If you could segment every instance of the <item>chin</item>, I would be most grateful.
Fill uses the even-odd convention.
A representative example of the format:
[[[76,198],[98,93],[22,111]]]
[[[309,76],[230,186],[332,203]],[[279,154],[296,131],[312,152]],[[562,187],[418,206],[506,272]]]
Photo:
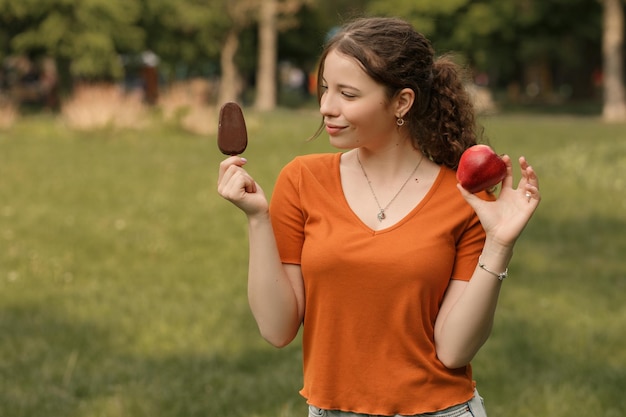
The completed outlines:
[[[332,135],[329,139],[329,144],[335,148],[342,150],[349,150],[358,147],[357,144],[354,143],[350,141],[341,140],[338,138],[333,138]]]

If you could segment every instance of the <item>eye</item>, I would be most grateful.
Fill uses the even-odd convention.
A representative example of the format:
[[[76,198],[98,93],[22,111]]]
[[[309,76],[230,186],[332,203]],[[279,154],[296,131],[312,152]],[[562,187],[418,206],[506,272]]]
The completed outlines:
[[[350,92],[344,91],[342,91],[342,95],[347,98],[352,99],[357,97],[356,95]]]

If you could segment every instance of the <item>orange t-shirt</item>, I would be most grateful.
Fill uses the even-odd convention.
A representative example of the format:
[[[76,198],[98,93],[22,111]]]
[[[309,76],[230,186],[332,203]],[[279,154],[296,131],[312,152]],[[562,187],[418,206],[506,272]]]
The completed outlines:
[[[446,368],[437,358],[434,341],[434,323],[450,279],[469,280],[476,266],[484,241],[484,231],[475,213],[457,190],[455,172],[442,166],[432,187],[420,203],[400,222],[384,230],[375,231],[366,226],[352,211],[343,195],[339,168],[341,153],[299,156],[287,165],[280,174],[273,193],[270,212],[282,262],[301,265],[305,288],[306,306],[303,331],[304,386],[301,391],[308,403],[321,408],[380,415],[410,415],[441,410],[471,400],[475,386],[470,366],[452,370]]]

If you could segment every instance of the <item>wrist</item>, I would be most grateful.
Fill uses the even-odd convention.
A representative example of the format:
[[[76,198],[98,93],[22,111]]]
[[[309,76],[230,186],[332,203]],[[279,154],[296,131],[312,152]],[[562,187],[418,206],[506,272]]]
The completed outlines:
[[[269,223],[271,220],[268,210],[265,211],[263,211],[256,213],[247,215],[248,221],[249,226],[253,227],[254,226],[265,223]]]
[[[496,277],[499,281],[503,281],[508,275],[508,267],[504,267],[504,268],[503,272],[500,268],[497,272],[489,267],[482,261],[481,257],[479,257],[478,262],[478,267],[490,274]]]
[[[500,259],[508,264],[513,254],[513,245],[503,244],[497,241],[487,238],[484,243],[481,255],[483,259],[492,258]]]
[[[482,270],[496,277],[500,281],[504,280],[508,274],[508,265],[512,257],[513,252],[512,247],[498,244],[492,242],[486,241],[483,250],[478,259],[478,267]]]

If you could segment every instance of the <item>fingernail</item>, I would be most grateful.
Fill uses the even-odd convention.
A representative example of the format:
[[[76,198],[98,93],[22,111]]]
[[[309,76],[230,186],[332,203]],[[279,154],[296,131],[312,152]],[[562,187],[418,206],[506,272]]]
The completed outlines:
[[[242,157],[241,156],[241,161],[245,163],[249,162],[248,161],[246,158]]]

